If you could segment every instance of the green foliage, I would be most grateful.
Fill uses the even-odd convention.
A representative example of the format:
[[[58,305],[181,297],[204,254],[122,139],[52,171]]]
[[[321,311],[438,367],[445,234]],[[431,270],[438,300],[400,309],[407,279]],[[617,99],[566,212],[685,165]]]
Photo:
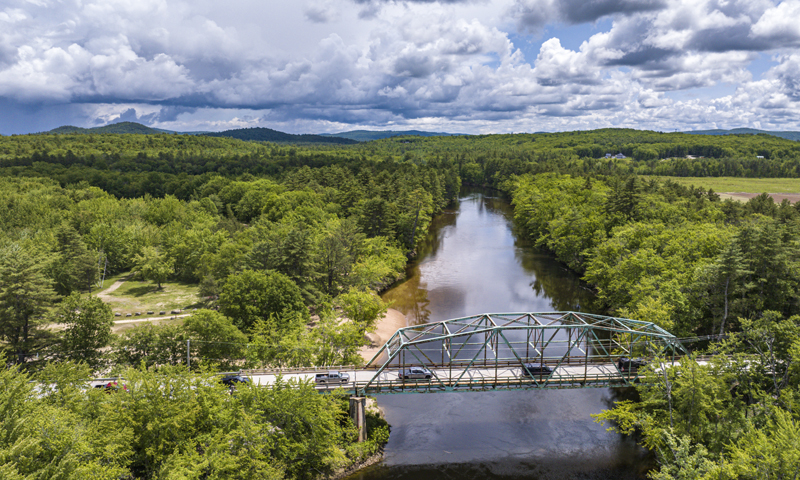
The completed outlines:
[[[111,328],[113,324],[113,313],[110,307],[97,297],[89,296],[84,298],[75,293],[63,300],[59,306],[58,312],[59,322],[65,326],[59,348],[62,357],[69,360],[84,362],[96,371],[105,364],[101,350],[111,343]]]
[[[221,291],[219,301],[221,312],[232,319],[233,323],[242,331],[249,332],[257,323],[262,322],[270,336],[280,336],[302,327],[309,319],[308,310],[304,303],[300,290],[295,283],[285,275],[274,271],[261,272],[246,270],[242,273],[230,276]]]
[[[0,474],[4,479],[141,478],[236,478],[255,479],[310,478],[329,473],[347,461],[346,455],[355,432],[339,398],[331,395],[319,395],[312,385],[279,381],[274,390],[241,385],[233,396],[214,376],[192,374],[180,368],[162,367],[158,371],[131,369],[122,371],[125,388],[109,393],[86,386],[87,367],[66,363],[49,366],[37,376],[41,384],[32,383],[27,375],[12,369],[0,370],[0,455]]]
[[[57,292],[63,295],[68,295],[74,291],[83,290],[90,290],[98,278],[99,270],[98,255],[89,251],[79,234],[75,229],[68,225],[62,225],[56,232],[57,249],[54,260],[51,266],[51,275],[54,279]]]
[[[338,317],[334,309],[324,304],[318,311],[320,319],[311,333],[311,344],[315,351],[316,365],[357,365],[363,363],[363,359],[358,352],[359,348],[367,344],[365,333],[367,326],[355,321],[347,321]]]
[[[244,357],[245,346],[248,342],[248,337],[235,326],[230,319],[218,312],[209,310],[200,310],[195,312],[184,322],[183,327],[191,342],[192,350],[192,356],[198,359],[201,365],[214,365],[223,370],[229,370],[235,365],[232,360]],[[195,367],[197,362],[191,366]]]
[[[44,264],[37,261],[34,255],[16,243],[0,248],[0,338],[3,342],[0,347],[9,352],[15,362],[23,365],[32,355],[46,346],[51,335],[44,328],[46,314],[55,296],[51,286],[51,281],[43,273]]]
[[[155,247],[144,247],[141,254],[134,256],[135,270],[143,279],[152,281],[157,283],[157,288],[160,289],[162,284],[174,271],[174,260],[161,253]]]
[[[365,330],[369,330],[373,329],[376,322],[385,315],[389,305],[384,302],[379,296],[371,292],[354,289],[350,289],[347,293],[343,293],[336,298],[336,303],[342,310],[344,316],[360,326]]]
[[[148,367],[166,365],[176,365],[184,363],[186,359],[186,343],[187,335],[181,327],[169,325],[157,326],[149,323],[140,325],[126,331],[116,338],[113,360],[113,364],[119,367],[144,365]]]

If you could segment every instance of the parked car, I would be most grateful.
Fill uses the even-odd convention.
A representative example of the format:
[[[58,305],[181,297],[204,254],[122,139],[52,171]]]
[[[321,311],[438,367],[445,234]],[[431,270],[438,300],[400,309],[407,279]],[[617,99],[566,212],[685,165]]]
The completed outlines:
[[[631,372],[636,371],[640,368],[646,366],[648,362],[640,358],[636,358],[620,357],[617,364],[620,371],[623,372]]]
[[[406,369],[405,369],[398,372],[398,378],[402,380],[411,379],[430,379],[432,376],[431,372],[427,369],[422,367],[411,367]]]
[[[222,377],[220,381],[226,386],[233,389],[240,383],[248,383],[251,381],[250,378],[237,374],[230,374]]]
[[[553,372],[553,368],[547,365],[542,364],[530,363],[523,364],[522,373],[523,375],[527,375],[532,377],[537,376],[539,377],[548,376]]]
[[[315,383],[321,384],[338,383],[347,383],[351,380],[349,374],[343,372],[333,371],[328,371],[330,372],[316,374],[315,379]]]

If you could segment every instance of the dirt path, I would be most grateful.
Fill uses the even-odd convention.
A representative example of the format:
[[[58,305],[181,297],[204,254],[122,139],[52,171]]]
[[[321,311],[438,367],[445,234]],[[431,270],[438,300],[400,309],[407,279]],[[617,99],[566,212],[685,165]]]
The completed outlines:
[[[758,193],[731,192],[722,192],[718,194],[723,200],[728,198],[740,201],[745,202],[761,194]],[[769,193],[775,203],[780,204],[785,199],[789,200],[790,203],[797,203],[800,199],[800,194],[794,193]]]
[[[104,301],[108,301],[106,300],[111,297],[111,293],[118,289],[124,282],[130,279],[133,275],[129,275],[115,282],[107,289],[97,294],[97,297]]]
[[[168,316],[163,316],[140,318],[135,319],[115,320],[114,323],[116,325],[131,324],[151,321],[166,320],[171,320],[171,319],[187,317],[192,315],[190,312],[185,314],[179,314]]]

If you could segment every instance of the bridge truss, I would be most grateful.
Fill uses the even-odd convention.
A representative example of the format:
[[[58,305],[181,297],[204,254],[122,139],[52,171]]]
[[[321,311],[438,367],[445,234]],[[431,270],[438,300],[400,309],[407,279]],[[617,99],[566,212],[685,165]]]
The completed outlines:
[[[370,371],[369,380],[356,381],[353,386],[357,394],[441,392],[479,390],[629,386],[639,379],[636,369],[620,370],[618,363],[620,357],[658,358],[674,362],[676,357],[686,353],[676,337],[651,322],[574,312],[550,312],[546,313],[511,313],[485,314],[402,328],[391,337],[361,371]],[[403,379],[400,374],[411,367],[421,367],[429,371],[431,378]],[[522,364],[550,367],[541,373],[525,374]]]

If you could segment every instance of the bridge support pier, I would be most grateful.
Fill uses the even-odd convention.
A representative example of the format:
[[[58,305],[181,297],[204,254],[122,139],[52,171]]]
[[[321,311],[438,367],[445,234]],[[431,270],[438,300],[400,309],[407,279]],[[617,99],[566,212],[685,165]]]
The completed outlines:
[[[365,442],[367,434],[366,429],[366,419],[365,415],[366,401],[366,397],[354,397],[349,397],[349,412],[353,422],[358,432],[358,442]]]

